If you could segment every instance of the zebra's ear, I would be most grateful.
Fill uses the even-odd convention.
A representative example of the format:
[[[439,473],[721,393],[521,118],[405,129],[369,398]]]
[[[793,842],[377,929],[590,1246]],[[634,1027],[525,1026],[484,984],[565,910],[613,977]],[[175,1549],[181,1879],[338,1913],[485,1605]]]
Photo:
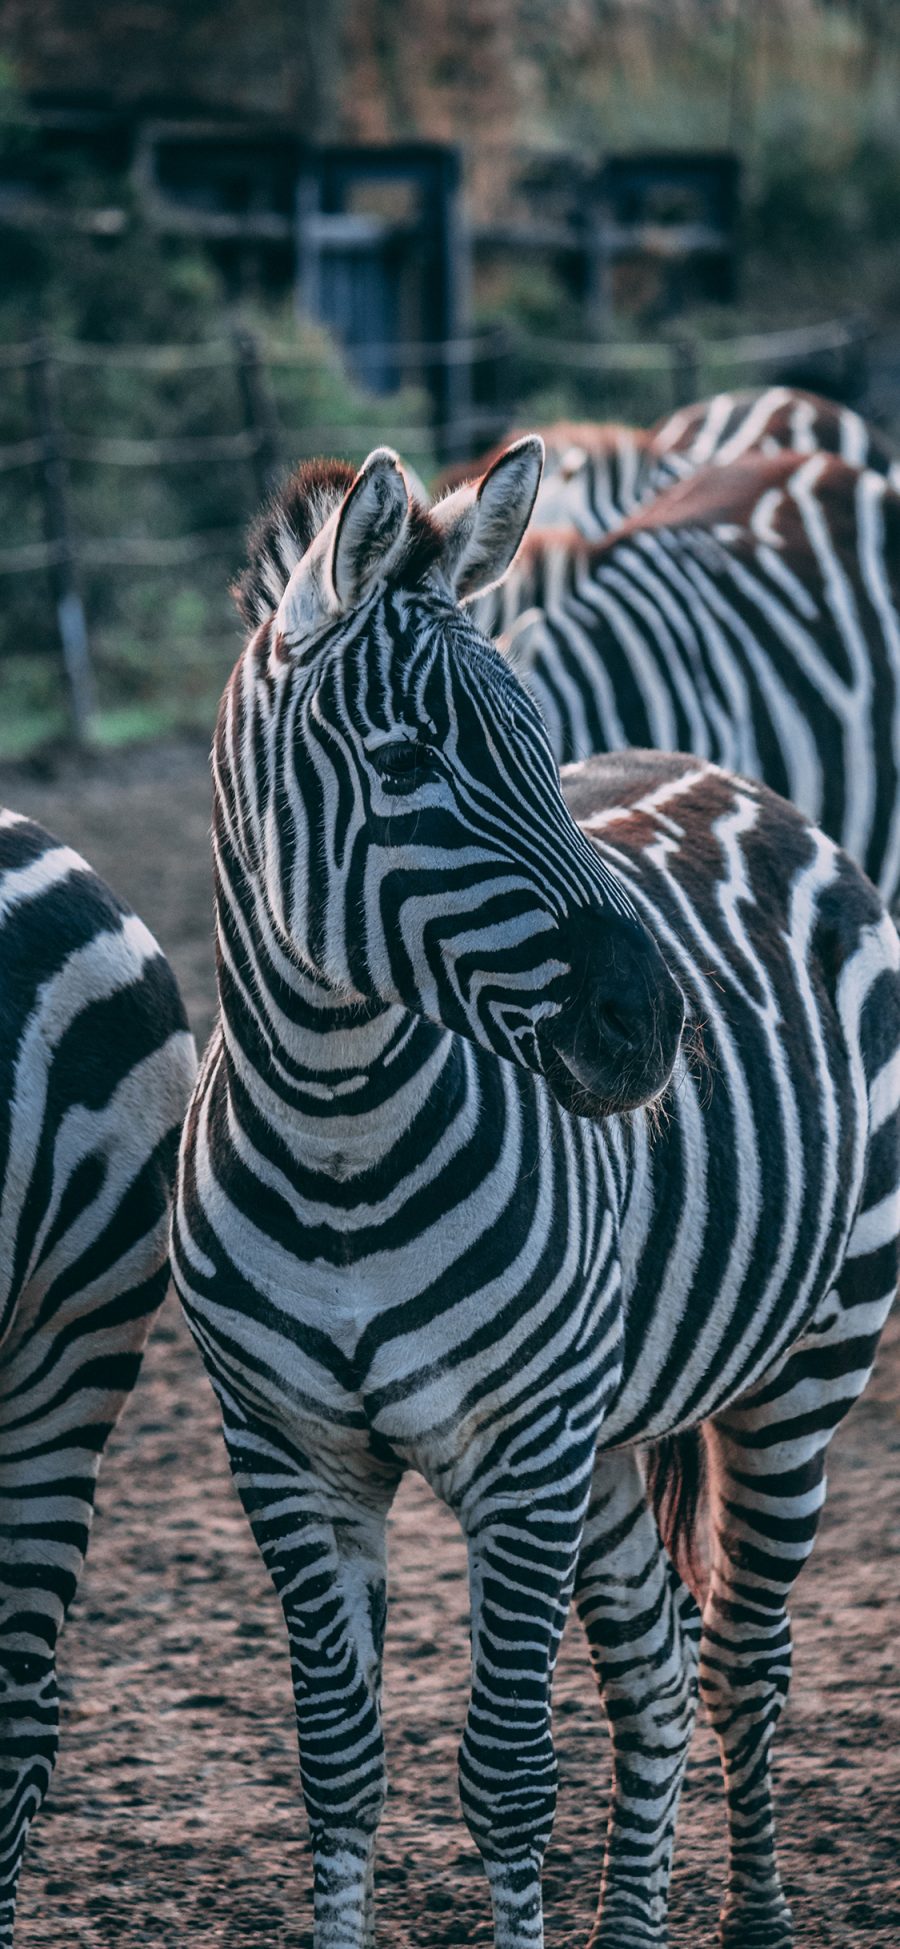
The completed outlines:
[[[431,496],[420,475],[407,461],[402,461],[402,470],[411,502],[417,503],[426,510],[431,507]]]
[[[370,584],[385,571],[407,535],[410,507],[409,492],[397,454],[387,447],[372,451],[349,489],[338,512],[330,562],[330,579],[338,609],[347,609],[361,600]]]
[[[430,517],[444,535],[443,568],[459,600],[468,600],[488,589],[505,575],[520,545],[533,510],[543,468],[544,444],[539,435],[527,435],[505,451],[478,483],[460,487],[434,506]]]
[[[289,648],[300,645],[303,639],[329,619],[360,602],[375,579],[386,571],[405,541],[410,511],[409,493],[395,452],[381,447],[370,454],[338,506],[329,516],[291,573],[274,622]]]

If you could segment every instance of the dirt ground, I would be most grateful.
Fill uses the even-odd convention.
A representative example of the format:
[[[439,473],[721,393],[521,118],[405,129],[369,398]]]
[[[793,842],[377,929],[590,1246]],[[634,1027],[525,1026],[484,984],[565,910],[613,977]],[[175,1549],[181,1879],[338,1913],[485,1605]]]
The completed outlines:
[[[104,1460],[91,1554],[62,1645],[63,1747],[51,1794],[31,1838],[22,1884],[17,1949],[231,1949],[243,1943],[310,1949],[310,1863],[297,1777],[286,1646],[281,1617],[230,1483],[211,1390],[171,1297],[151,1341],[141,1381]],[[829,1501],[816,1552],[795,1593],[795,1681],[778,1740],[777,1782],[783,1868],[801,1945],[900,1945],[900,1320],[887,1335],[874,1383],[833,1444]],[[380,1842],[380,1939],[394,1949],[432,1949],[490,1941],[487,1888],[456,1802],[455,1752],[465,1709],[467,1659],[464,1551],[453,1521],[419,1483],[402,1488],[393,1524],[385,1709],[392,1792]],[[198,1041],[208,1034],[213,1006],[207,774],[203,749],[181,745],[42,778],[8,769],[0,775],[0,798],[37,817],[82,850],[154,928],[180,976]],[[569,1628],[556,1681],[555,1728],[562,1775],[559,1811],[545,1876],[548,1949],[584,1941],[597,1895],[607,1778],[606,1738],[578,1630]],[[713,1944],[725,1849],[716,1755],[703,1727],[693,1749],[680,1826],[672,1905],[672,1946]]]

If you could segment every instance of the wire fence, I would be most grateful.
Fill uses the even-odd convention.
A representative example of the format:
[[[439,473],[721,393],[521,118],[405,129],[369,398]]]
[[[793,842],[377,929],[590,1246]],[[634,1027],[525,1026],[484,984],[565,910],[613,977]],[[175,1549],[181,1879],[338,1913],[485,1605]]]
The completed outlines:
[[[365,399],[357,423],[306,418],[300,427],[286,428],[277,397],[277,374],[290,372],[295,383],[320,374],[322,359],[299,346],[259,340],[244,332],[206,343],[134,346],[39,340],[0,347],[0,370],[21,375],[30,428],[0,446],[0,474],[14,486],[13,476],[27,476],[40,504],[43,538],[0,548],[0,577],[44,576],[52,599],[57,647],[67,682],[71,721],[76,738],[87,736],[93,707],[93,684],[84,580],[93,571],[179,569],[203,557],[232,554],[247,516],[285,464],[322,451],[353,456],[373,444],[373,422],[365,423]],[[390,422],[390,441],[413,460],[476,457],[562,373],[596,385],[599,402],[619,385],[652,379],[666,406],[684,404],[721,380],[751,382],[824,357],[850,369],[860,358],[865,336],[858,322],[838,319],[809,328],[692,343],[685,338],[621,344],[590,344],[502,329],[447,340],[356,347],[351,355],[359,379],[388,360],[397,374],[420,383],[440,364],[466,376],[453,424],[436,426],[425,403],[401,425]],[[167,536],[82,533],[74,515],[73,471],[111,470],[165,477],[174,470],[207,467],[241,471],[240,517]],[[218,372],[231,374],[242,423],[234,430],[154,436],[74,431],[67,420],[64,394],[79,377],[133,373],[162,383]]]

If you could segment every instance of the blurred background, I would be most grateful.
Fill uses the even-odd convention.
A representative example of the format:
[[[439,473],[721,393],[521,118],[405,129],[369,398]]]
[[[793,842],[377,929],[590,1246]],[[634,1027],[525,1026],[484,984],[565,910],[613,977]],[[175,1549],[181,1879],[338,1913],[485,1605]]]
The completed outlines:
[[[731,386],[790,382],[847,401],[890,433],[900,434],[900,17],[897,0],[452,0],[191,0],[4,0],[0,73],[0,758],[43,758],[74,738],[100,749],[186,730],[206,734],[240,639],[226,590],[241,561],[243,525],[280,471],[308,453],[358,457],[387,439],[429,480],[440,466],[481,455],[507,427],[586,417],[649,424],[675,406]]]

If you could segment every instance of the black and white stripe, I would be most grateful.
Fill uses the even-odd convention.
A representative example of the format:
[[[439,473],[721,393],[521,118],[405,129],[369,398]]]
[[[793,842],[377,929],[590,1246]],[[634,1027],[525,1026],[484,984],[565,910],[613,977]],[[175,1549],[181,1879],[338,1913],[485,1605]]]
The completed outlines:
[[[27,1829],[46,1792],[58,1746],[57,1639],[81,1572],[88,1541],[97,1473],[105,1441],[135,1381],[145,1340],[167,1280],[167,1228],[177,1138],[195,1072],[194,1048],[171,971],[148,931],[73,852],[26,818],[0,811],[0,1694],[0,1944],[11,1943],[16,1886]]]
[[[706,467],[656,498],[604,540],[591,544],[571,531],[531,535],[508,582],[478,605],[478,622],[503,639],[543,713],[555,753],[562,763],[629,746],[691,751],[762,780],[787,797],[852,853],[892,905],[900,893],[900,499],[883,476],[819,451],[806,458],[789,453]]]
[[[832,453],[853,467],[865,467],[884,475],[893,487],[900,487],[900,459],[894,446],[873,425],[848,406],[813,393],[777,385],[766,389],[725,392],[676,411],[650,429],[649,439],[655,456],[680,476],[710,463],[726,467],[754,452],[770,457],[783,450],[808,455],[818,452]]]
[[[834,454],[853,467],[866,467],[883,475],[894,489],[900,489],[900,458],[892,445],[855,410],[812,393],[778,385],[766,389],[723,392],[679,409],[647,429],[600,422],[559,422],[543,431],[549,457],[534,515],[538,526],[572,526],[591,540],[605,536],[678,480],[708,466],[729,467],[751,455],[770,457],[784,451],[807,455],[819,452]]]
[[[173,1234],[175,1280],[219,1398],[232,1469],[286,1614],[315,1871],[316,1949],[368,1949],[374,1941],[372,1853],[385,1787],[379,1684],[386,1600],[385,1521],[403,1470],[416,1467],[456,1512],[468,1539],[472,1602],[473,1694],[459,1761],[463,1808],[490,1877],[498,1949],[537,1949],[542,1940],[539,1870],[556,1800],[548,1692],[567,1606],[574,1589],[610,1715],[616,1764],[599,1944],[660,1949],[675,1810],[695,1702],[699,1614],[660,1541],[641,1472],[646,1444],[702,1426],[710,1454],[713,1556],[699,1676],[722,1743],[733,1848],[722,1941],[782,1949],[792,1938],[772,1852],[767,1748],[787,1677],[786,1595],[813,1540],[828,1436],[864,1383],[897,1282],[900,1221],[900,941],[875,892],[834,844],[773,795],[692,758],[599,758],[566,775],[564,804],[539,716],[512,674],[455,605],[503,571],[535,495],[535,444],[527,442],[427,517],[410,509],[397,463],[385,452],[329,488],[333,510],[298,557],[276,611],[258,558],[242,586],[254,634],[226,690],[216,736],[214,837],[220,1012],[185,1126]],[[258,538],[300,531],[322,475],[302,472]],[[684,996],[691,1032],[677,1056]]]

